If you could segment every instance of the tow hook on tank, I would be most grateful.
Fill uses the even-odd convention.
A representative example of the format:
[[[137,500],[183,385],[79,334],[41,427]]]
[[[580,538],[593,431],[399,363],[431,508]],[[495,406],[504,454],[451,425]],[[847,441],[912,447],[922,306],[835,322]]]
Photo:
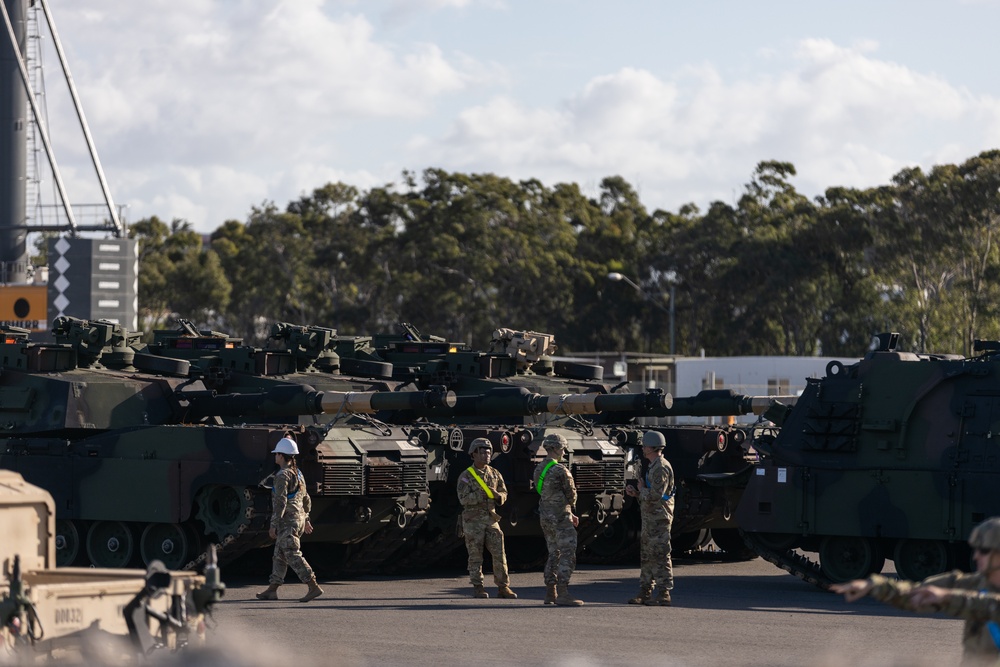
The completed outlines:
[[[396,522],[398,527],[402,529],[406,527],[408,520],[409,514],[405,508],[401,505],[397,504],[394,508],[394,512],[396,516]]]
[[[357,522],[362,523],[367,523],[371,521],[372,517],[372,509],[366,506],[361,506],[356,509],[355,514],[355,518]]]
[[[607,517],[606,511],[602,503],[598,501],[594,506],[594,512],[595,518],[598,524],[603,524]]]

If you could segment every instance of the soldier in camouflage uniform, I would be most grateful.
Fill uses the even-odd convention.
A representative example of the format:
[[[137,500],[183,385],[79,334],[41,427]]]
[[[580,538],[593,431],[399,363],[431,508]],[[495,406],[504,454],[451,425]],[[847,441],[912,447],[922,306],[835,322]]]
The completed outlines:
[[[965,620],[963,632],[963,664],[997,664],[1000,659],[1000,517],[993,517],[974,527],[969,539],[976,565],[976,572],[970,574],[958,570],[929,577],[919,582],[893,580],[877,574],[870,577],[831,586],[832,591],[843,594],[849,602],[867,595],[899,608],[917,612],[934,613],[941,612]]]
[[[539,505],[540,521],[548,550],[548,557],[544,572],[546,595],[544,603],[565,606],[581,606],[585,603],[568,595],[568,584],[576,565],[578,517],[573,512],[577,499],[577,494],[573,478],[568,468],[560,463],[568,446],[565,437],[560,434],[549,434],[542,440],[542,447],[546,450],[547,458],[538,464],[533,475],[533,485],[540,495]]]
[[[498,522],[500,517],[494,509],[506,501],[508,494],[503,478],[497,470],[489,465],[493,448],[489,440],[476,437],[470,444],[469,451],[474,464],[460,474],[457,484],[458,497],[463,509],[462,516],[463,528],[468,555],[468,567],[475,598],[489,598],[485,589],[482,568],[484,543],[493,558],[494,579],[500,598],[517,598],[516,594],[510,587],[504,545],[504,537]]]
[[[296,465],[294,456],[298,455],[297,443],[286,436],[279,441],[272,452],[279,469],[273,476],[272,497],[272,513],[269,534],[275,541],[272,571],[269,580],[270,586],[255,597],[262,600],[277,600],[277,590],[283,584],[289,565],[304,584],[308,584],[308,591],[298,602],[307,602],[322,595],[323,591],[318,585],[314,572],[302,555],[300,548],[300,535],[312,533],[313,528],[309,519],[311,508],[311,499],[306,490],[304,478]]]
[[[627,601],[631,604],[671,606],[671,592],[674,584],[672,571],[670,533],[674,510],[674,498],[675,482],[671,464],[661,455],[666,443],[663,435],[655,431],[646,431],[642,437],[643,455],[650,464],[646,473],[637,480],[637,487],[627,486],[625,491],[628,495],[638,499],[641,516],[640,555],[641,566],[639,593]],[[657,596],[652,598],[653,588],[657,586]]]

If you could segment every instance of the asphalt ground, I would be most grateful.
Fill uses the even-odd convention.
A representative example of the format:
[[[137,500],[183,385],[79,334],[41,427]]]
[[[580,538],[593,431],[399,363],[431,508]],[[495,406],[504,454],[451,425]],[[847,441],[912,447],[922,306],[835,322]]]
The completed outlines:
[[[453,569],[415,577],[370,577],[341,581],[321,581],[326,595],[305,605],[294,601],[307,590],[291,573],[276,602],[256,601],[254,594],[266,587],[267,572],[226,580],[228,591],[213,615],[216,626],[211,642],[217,656],[237,665],[269,665],[424,666],[463,665],[642,666],[813,665],[827,667],[930,665],[941,667],[959,664],[962,622],[951,618],[909,614],[867,599],[853,604],[791,576],[762,560],[731,563],[684,559],[675,562],[674,606],[669,608],[633,606],[624,603],[637,589],[638,567],[580,566],[570,590],[588,604],[581,608],[544,607],[542,572],[513,572],[511,585],[519,595],[518,600],[474,599],[466,575]]]

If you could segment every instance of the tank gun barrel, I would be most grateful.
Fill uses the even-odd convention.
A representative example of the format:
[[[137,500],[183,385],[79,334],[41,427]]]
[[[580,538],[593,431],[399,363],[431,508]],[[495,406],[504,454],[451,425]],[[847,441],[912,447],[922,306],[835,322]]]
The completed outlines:
[[[672,405],[661,410],[651,410],[649,416],[699,416],[710,417],[715,416],[762,415],[778,400],[787,405],[795,403],[797,396],[756,396],[737,394],[731,390],[704,390],[693,396],[674,398]]]
[[[667,410],[673,405],[672,396],[655,389],[641,394],[635,393],[609,394],[590,393],[561,395],[548,397],[547,412],[558,414],[592,414],[608,412],[645,413]]]
[[[268,417],[345,413],[350,414],[371,414],[385,410],[451,409],[455,404],[454,392],[437,390],[405,392],[321,392],[308,385],[281,385],[266,392],[241,394],[218,394],[213,391],[179,392],[179,398],[189,401],[189,411],[196,416],[238,416],[251,413]]]

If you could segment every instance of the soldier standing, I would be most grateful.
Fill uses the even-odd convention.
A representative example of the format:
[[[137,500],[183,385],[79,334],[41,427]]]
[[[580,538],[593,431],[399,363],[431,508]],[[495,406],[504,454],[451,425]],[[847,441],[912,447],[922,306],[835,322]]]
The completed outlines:
[[[308,584],[308,591],[298,602],[307,602],[322,595],[323,591],[318,585],[314,572],[302,555],[300,548],[300,535],[312,533],[313,528],[308,516],[311,509],[311,499],[306,490],[304,477],[297,467],[294,457],[299,453],[296,441],[284,436],[276,445],[272,452],[279,469],[273,476],[272,497],[272,511],[269,535],[275,541],[272,570],[269,580],[269,588],[255,596],[262,600],[277,600],[277,590],[283,584],[289,565],[304,584]]]
[[[502,477],[498,471],[489,465],[492,453],[492,444],[485,438],[476,438],[470,443],[469,450],[474,464],[460,474],[457,484],[458,497],[463,509],[462,516],[463,527],[468,556],[468,565],[470,580],[474,588],[473,597],[488,599],[489,595],[485,589],[482,568],[484,543],[493,558],[494,579],[500,598],[517,598],[516,594],[509,586],[509,577],[504,547],[504,537],[498,522],[500,518],[494,508],[506,501],[508,493]]]
[[[577,499],[577,494],[573,478],[567,467],[560,462],[566,451],[568,443],[565,437],[560,434],[549,434],[542,440],[542,447],[546,450],[547,458],[538,464],[533,475],[533,485],[540,495],[539,508],[541,527],[547,544],[548,556],[544,572],[546,591],[545,604],[554,604],[562,606],[583,606],[584,602],[569,596],[568,585],[576,565],[577,549],[577,527],[580,519],[573,512]]]
[[[642,440],[643,456],[649,463],[648,471],[637,480],[637,487],[626,486],[626,494],[639,500],[641,518],[640,553],[641,564],[639,593],[627,601],[631,604],[670,606],[673,581],[671,556],[670,533],[674,510],[674,497],[675,485],[671,464],[661,455],[666,443],[663,435],[656,431],[645,431]],[[656,598],[652,597],[654,587],[658,587]]]
[[[895,580],[874,573],[868,578],[830,586],[832,591],[843,594],[849,602],[868,595],[896,607],[910,611],[931,613],[942,612],[951,616],[965,619],[963,634],[963,662],[974,664],[996,664],[1000,658],[1000,565],[1000,517],[992,517],[972,529],[969,540],[976,566],[976,573],[966,573],[957,570],[932,576],[918,582]]]

